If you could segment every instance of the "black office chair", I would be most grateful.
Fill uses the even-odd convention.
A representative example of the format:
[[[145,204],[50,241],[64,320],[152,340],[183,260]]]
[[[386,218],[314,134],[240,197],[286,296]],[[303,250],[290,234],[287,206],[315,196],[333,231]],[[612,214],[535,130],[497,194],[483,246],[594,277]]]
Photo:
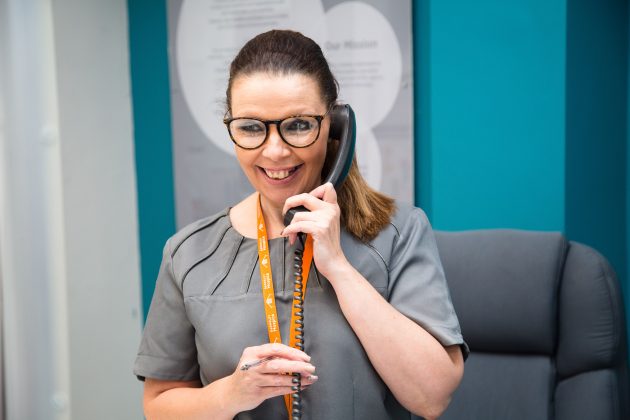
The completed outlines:
[[[472,351],[466,363],[464,378],[449,407],[440,419],[555,419],[559,420],[592,419],[630,419],[628,373],[625,321],[622,299],[615,274],[604,258],[593,249],[581,244],[567,241],[561,234],[510,230],[482,230],[452,233],[436,232],[438,246],[463,334]]]

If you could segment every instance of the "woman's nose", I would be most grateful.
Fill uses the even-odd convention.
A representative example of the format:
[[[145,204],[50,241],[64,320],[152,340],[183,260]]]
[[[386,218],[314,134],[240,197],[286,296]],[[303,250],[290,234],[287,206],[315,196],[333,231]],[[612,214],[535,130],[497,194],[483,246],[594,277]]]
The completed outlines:
[[[285,143],[280,136],[277,125],[270,125],[268,135],[268,137],[263,147],[262,155],[266,157],[273,160],[277,160],[285,157],[290,155],[290,146]]]

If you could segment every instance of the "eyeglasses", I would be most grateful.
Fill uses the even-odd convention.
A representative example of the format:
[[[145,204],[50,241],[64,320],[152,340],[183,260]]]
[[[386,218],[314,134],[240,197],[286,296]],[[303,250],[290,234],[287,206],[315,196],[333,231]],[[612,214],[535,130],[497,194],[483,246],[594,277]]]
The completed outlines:
[[[310,146],[318,139],[322,121],[326,114],[322,115],[301,115],[293,116],[278,120],[261,120],[253,118],[227,118],[223,120],[226,125],[231,139],[236,145],[244,149],[255,149],[263,145],[267,139],[270,125],[275,125],[282,140],[287,144],[296,148],[304,148]]]

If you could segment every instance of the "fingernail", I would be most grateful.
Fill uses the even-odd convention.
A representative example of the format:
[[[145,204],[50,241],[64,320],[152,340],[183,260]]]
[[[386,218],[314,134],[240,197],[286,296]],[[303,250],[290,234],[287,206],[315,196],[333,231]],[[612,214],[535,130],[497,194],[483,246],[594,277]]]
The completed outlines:
[[[313,373],[315,372],[315,366],[310,364],[305,368],[310,372]]]
[[[312,381],[316,381],[318,380],[318,376],[314,375],[309,375],[307,378],[307,379]]]

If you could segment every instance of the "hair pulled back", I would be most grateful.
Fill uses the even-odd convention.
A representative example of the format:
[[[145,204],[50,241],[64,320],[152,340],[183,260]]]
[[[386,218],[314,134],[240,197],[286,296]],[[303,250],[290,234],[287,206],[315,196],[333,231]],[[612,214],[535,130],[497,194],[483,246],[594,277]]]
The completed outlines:
[[[316,80],[325,103],[329,109],[337,101],[338,91],[338,85],[318,44],[311,39],[298,32],[286,30],[271,30],[271,31],[260,34],[250,40],[245,44],[231,63],[227,90],[226,94],[227,100],[227,111],[231,113],[231,90],[233,82],[238,76],[247,75],[260,72],[280,75],[301,74],[310,76]]]
[[[234,81],[240,76],[245,76],[257,73],[265,73],[277,75],[299,74],[311,77],[316,81],[323,101],[329,110],[338,100],[338,84],[319,45],[309,38],[298,32],[287,30],[272,30],[258,35],[247,42],[238,53],[230,65],[229,79],[226,94],[226,114],[231,115],[231,92]],[[341,211],[341,221],[347,231],[363,241],[370,241],[389,223],[395,208],[393,199],[371,188],[361,175],[355,157],[348,175],[338,190],[338,201]],[[337,142],[329,142],[322,174],[328,173],[337,149]]]

